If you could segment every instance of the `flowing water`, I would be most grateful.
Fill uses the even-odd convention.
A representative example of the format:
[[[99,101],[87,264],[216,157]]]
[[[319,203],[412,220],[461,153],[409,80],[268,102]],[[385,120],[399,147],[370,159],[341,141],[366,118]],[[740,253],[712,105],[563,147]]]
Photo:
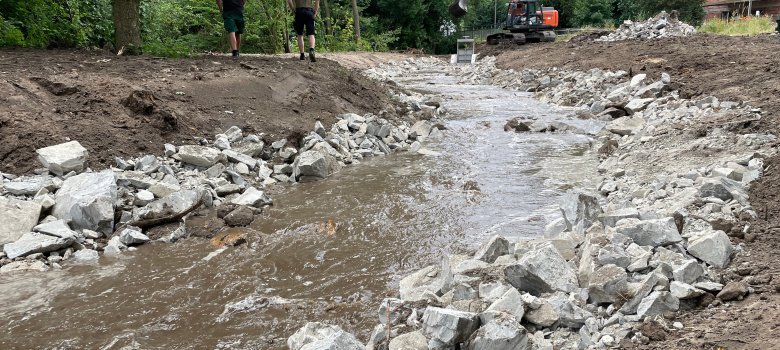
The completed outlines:
[[[566,133],[515,133],[502,130],[506,120],[524,115],[547,120],[564,120],[567,111],[535,101],[528,95],[488,86],[457,85],[453,78],[425,71],[400,82],[410,88],[442,96],[454,116],[446,124],[447,129],[426,143],[427,154],[402,154],[366,160],[323,181],[296,184],[274,197],[275,205],[254,221],[247,245],[221,250],[196,237],[173,244],[147,244],[118,258],[102,257],[98,265],[66,265],[61,271],[0,276],[0,349],[54,348],[59,349],[212,349],[217,348],[286,349],[285,339],[308,320],[323,320],[357,333],[364,341],[377,320],[376,309],[383,297],[392,296],[400,278],[414,270],[437,262],[443,253],[471,253],[487,238],[498,233],[516,241],[540,236],[545,224],[557,214],[556,199],[572,185],[593,186],[586,179],[596,170],[597,160],[586,152],[590,140],[585,136]],[[566,119],[568,123],[588,127],[584,121]]]

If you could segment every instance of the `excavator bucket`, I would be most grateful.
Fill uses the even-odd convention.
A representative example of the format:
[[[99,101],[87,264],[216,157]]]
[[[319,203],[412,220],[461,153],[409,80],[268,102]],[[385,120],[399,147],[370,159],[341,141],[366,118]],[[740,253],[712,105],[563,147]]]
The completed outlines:
[[[449,7],[449,11],[452,16],[456,18],[464,17],[467,13],[467,0],[455,0],[453,4]]]

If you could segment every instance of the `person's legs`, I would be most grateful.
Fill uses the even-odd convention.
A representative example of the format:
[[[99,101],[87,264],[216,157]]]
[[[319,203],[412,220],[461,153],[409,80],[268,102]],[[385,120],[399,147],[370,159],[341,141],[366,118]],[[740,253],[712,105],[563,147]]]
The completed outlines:
[[[237,29],[235,33],[236,44],[235,48],[239,53],[240,52],[241,42],[241,35],[243,34],[245,27],[244,19],[243,17],[243,13],[242,13],[237,16],[237,17],[235,21],[236,23],[236,29]]]
[[[306,33],[308,37],[309,45],[309,57],[312,62],[316,62],[315,49],[315,18],[313,10],[309,10],[306,17]]]
[[[302,55],[305,51],[304,46],[304,39],[303,35],[298,35],[297,38],[299,51]]]
[[[294,29],[296,33],[297,37],[297,41],[300,55],[300,60],[305,60],[304,47],[304,42],[303,38],[305,22],[303,16],[302,9],[296,9],[294,23]]]
[[[230,12],[223,12],[224,27],[228,35],[228,40],[230,47],[232,51],[232,56],[237,58],[238,54],[238,45],[237,32],[239,32],[239,27],[234,14]]]
[[[231,32],[229,33],[228,34],[228,39],[231,50],[235,51],[238,50],[237,45],[238,45],[237,40],[237,36],[235,32]]]

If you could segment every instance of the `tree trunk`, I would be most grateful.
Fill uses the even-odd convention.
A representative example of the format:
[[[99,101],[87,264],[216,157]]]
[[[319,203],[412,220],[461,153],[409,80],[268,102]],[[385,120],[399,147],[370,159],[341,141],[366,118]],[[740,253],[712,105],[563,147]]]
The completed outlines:
[[[121,53],[133,55],[142,53],[140,30],[140,0],[113,0],[113,19],[115,27],[115,35],[116,47]]]
[[[328,35],[332,34],[331,22],[331,18],[330,14],[329,5],[327,0],[322,0],[323,8],[323,12],[325,33]]]
[[[355,43],[359,43],[361,37],[360,30],[360,18],[356,0],[352,0],[353,15],[354,23],[354,27]]]

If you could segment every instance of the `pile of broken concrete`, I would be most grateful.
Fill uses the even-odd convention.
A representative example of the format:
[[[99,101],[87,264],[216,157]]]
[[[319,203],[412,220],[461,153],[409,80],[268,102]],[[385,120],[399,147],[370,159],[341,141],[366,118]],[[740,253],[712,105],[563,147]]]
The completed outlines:
[[[4,223],[0,227],[0,272],[60,268],[63,260],[73,257],[77,261],[96,261],[101,252],[107,255],[116,255],[152,240],[172,242],[189,236],[184,221],[187,216],[202,208],[219,207],[218,214],[229,226],[246,226],[251,224],[255,215],[273,201],[264,192],[268,186],[299,181],[309,178],[325,178],[348,164],[357,164],[366,157],[389,154],[395,151],[419,151],[423,140],[439,131],[431,121],[393,123],[372,114],[343,114],[328,132],[320,122],[316,122],[313,131],[301,140],[264,142],[261,135],[245,135],[239,127],[232,127],[214,137],[213,141],[202,139],[195,145],[164,145],[164,157],[150,155],[128,160],[116,158],[116,165],[110,169],[97,172],[87,168],[88,152],[79,142],[73,141],[37,150],[42,167],[32,176],[18,176],[0,173],[0,217]],[[421,110],[409,107],[407,120],[421,116]],[[437,116],[442,111],[434,107],[427,119]]]
[[[379,321],[366,346],[371,349],[599,349],[648,343],[650,334],[642,333],[645,326],[652,323],[670,332],[685,326],[673,320],[678,311],[704,307],[727,307],[730,302],[762,289],[759,279],[735,279],[725,270],[742,246],[731,243],[731,237],[750,240],[757,236],[746,222],[757,216],[748,199],[748,187],[765,172],[764,158],[773,154],[774,134],[744,134],[734,127],[760,119],[762,112],[738,101],[721,101],[710,95],[687,100],[678,95],[667,73],[655,82],[644,74],[630,76],[625,72],[540,70],[511,71],[496,68],[492,57],[472,66],[449,66],[431,59],[404,62],[390,66],[388,76],[403,76],[402,68],[413,71],[436,70],[459,76],[464,83],[491,84],[534,93],[543,101],[576,108],[579,117],[600,119],[607,122],[605,129],[588,133],[595,137],[592,150],[602,158],[593,182],[599,186],[574,190],[564,196],[557,216],[550,217],[541,238],[513,243],[496,235],[472,256],[445,255],[440,264],[424,268],[401,280],[398,298],[384,299],[379,309]],[[298,350],[315,343],[324,348],[357,349],[356,341],[337,327],[311,322],[287,341],[291,349]],[[512,121],[506,128],[520,132],[554,131],[535,121]]]
[[[670,13],[663,11],[654,17],[642,22],[625,21],[616,31],[595,40],[607,42],[640,39],[655,39],[673,37],[680,37],[689,36],[695,33],[696,29],[692,26],[679,20],[677,11]]]

